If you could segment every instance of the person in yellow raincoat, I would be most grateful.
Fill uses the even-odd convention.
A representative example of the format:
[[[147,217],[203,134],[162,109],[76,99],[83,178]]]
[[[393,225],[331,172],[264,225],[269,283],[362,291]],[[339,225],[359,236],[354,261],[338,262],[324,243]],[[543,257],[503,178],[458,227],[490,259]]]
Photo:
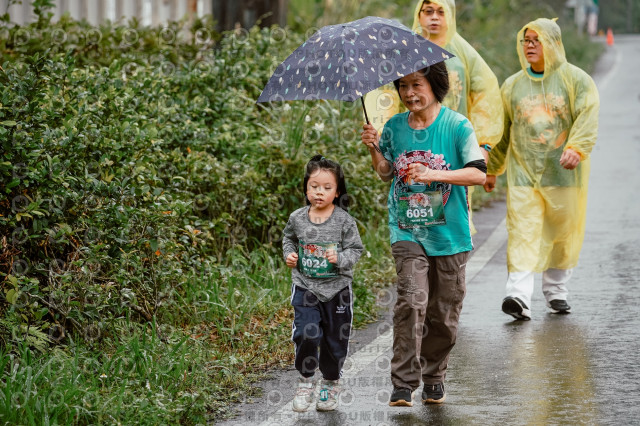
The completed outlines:
[[[455,4],[454,0],[419,0],[414,11],[412,29],[456,56],[445,61],[449,75],[450,89],[442,103],[449,108],[466,116],[473,126],[486,162],[489,151],[499,142],[502,135],[503,111],[498,81],[495,75],[477,51],[456,32]],[[390,85],[369,93],[365,98],[365,105],[372,125],[381,133],[385,123],[394,115],[404,109],[394,87]],[[475,229],[471,220],[471,210],[469,208],[471,233],[475,235]],[[469,195],[468,202],[469,206],[474,186],[468,186]]]
[[[517,319],[527,320],[531,318],[531,298],[534,287],[534,272],[543,272],[542,287],[546,302],[552,313],[569,313],[567,284],[577,263],[584,236],[588,178],[590,167],[589,155],[597,139],[599,104],[599,96],[594,81],[586,72],[567,62],[559,28],[554,20],[540,18],[525,25],[517,34],[517,49],[522,69],[504,82],[501,89],[505,112],[504,136],[490,154],[485,190],[491,191],[495,184],[495,176],[507,171],[507,227],[509,236],[507,254],[508,276],[502,310]]]

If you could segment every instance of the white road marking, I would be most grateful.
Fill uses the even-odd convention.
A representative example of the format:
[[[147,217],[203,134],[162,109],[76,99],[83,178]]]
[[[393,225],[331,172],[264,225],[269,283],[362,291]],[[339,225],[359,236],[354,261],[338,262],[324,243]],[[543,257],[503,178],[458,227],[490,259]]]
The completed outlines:
[[[596,82],[599,92],[602,92],[606,90],[606,88],[613,77],[617,72],[618,67],[621,61],[621,57],[622,55],[620,50],[616,48],[615,52],[615,56],[613,65],[609,69],[607,73],[604,77],[597,80]]]
[[[470,259],[467,264],[466,271],[466,281],[468,285],[491,259],[507,240],[506,218],[500,222],[486,241],[478,249],[474,251]]]

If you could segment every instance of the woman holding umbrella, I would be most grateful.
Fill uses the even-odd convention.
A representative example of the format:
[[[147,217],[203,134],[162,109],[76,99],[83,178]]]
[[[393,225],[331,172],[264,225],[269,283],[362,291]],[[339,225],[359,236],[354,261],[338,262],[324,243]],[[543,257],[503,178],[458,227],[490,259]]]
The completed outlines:
[[[412,30],[430,41],[454,54],[454,57],[446,61],[451,88],[443,100],[443,105],[462,114],[469,119],[475,129],[477,140],[487,162],[490,149],[499,142],[503,131],[503,110],[498,81],[495,75],[477,51],[457,32],[455,0],[418,0],[412,16]],[[393,90],[378,89],[365,97],[366,108],[376,129],[380,131],[388,119],[401,110],[401,103]],[[469,198],[474,190],[472,185],[469,190]],[[476,231],[471,223],[472,235]]]
[[[369,149],[374,168],[383,181],[392,180],[388,201],[390,238],[398,276],[397,287],[398,298],[394,310],[393,357],[391,363],[391,379],[394,387],[389,404],[393,406],[412,406],[412,391],[418,388],[421,380],[423,384],[422,403],[442,403],[445,399],[444,381],[450,352],[455,343],[459,316],[465,292],[465,266],[472,247],[466,186],[481,185],[485,182],[486,164],[469,119],[441,104],[450,87],[447,67],[441,62],[396,80],[394,84],[402,102],[408,111],[396,114],[387,121],[380,137],[373,124],[365,124],[361,140]]]

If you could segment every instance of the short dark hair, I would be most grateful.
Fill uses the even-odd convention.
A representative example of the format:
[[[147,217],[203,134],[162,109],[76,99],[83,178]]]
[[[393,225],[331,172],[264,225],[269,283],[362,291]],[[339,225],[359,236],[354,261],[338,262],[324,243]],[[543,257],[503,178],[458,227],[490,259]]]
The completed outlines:
[[[449,81],[448,72],[444,61],[442,61],[417,71],[424,75],[430,85],[435,97],[438,102],[442,102],[449,89]],[[395,89],[399,92],[399,85],[400,79],[396,79],[394,82]]]
[[[303,192],[305,195],[306,206],[311,204],[307,196],[307,185],[310,178],[313,173],[319,170],[325,170],[330,172],[336,177],[338,197],[333,200],[333,204],[337,205],[346,211],[348,211],[349,205],[349,196],[347,192],[346,183],[343,171],[340,165],[336,162],[330,160],[321,155],[314,155],[306,165],[305,175],[303,182]]]

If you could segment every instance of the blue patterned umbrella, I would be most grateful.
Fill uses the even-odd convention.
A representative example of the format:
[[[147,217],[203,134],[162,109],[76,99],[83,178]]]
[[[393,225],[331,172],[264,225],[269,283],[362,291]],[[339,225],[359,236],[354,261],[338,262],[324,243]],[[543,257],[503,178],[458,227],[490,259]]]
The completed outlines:
[[[324,27],[315,33],[279,65],[267,83],[257,102],[263,102],[293,100],[316,100],[320,99],[354,101],[370,91],[411,73],[454,56],[454,55],[415,33],[405,26],[388,19],[377,17],[367,17],[352,22]]]

